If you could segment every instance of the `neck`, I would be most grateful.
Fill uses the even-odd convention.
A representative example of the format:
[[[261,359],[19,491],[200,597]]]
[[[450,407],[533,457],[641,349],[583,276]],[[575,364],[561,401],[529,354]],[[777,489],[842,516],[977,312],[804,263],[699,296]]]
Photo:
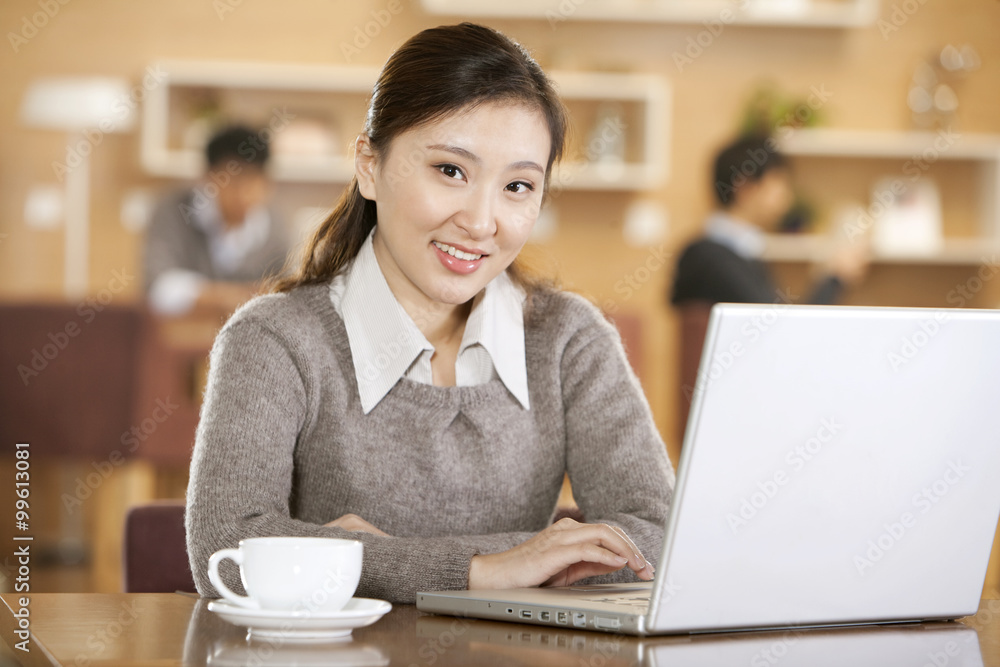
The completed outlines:
[[[742,222],[767,232],[765,223],[759,219],[754,210],[749,207],[733,204],[730,208],[724,209],[724,213],[735,220]]]
[[[383,250],[376,234],[374,246],[375,255],[386,282],[396,299],[431,345],[436,349],[461,341],[472,305],[472,300],[461,304],[448,304],[431,299],[407,279],[393,262],[385,260],[381,257]]]
[[[431,345],[438,349],[460,342],[464,334],[465,326],[471,311],[472,301],[457,305],[444,304],[429,302],[419,306],[415,306],[403,303],[403,307]]]

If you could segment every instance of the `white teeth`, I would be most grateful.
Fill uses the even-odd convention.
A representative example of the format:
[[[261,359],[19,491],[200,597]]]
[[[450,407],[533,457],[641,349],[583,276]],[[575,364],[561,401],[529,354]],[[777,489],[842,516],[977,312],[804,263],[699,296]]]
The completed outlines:
[[[433,244],[442,251],[461,260],[470,261],[476,260],[482,257],[482,255],[469,253],[460,250],[446,244],[435,241],[433,241]]]

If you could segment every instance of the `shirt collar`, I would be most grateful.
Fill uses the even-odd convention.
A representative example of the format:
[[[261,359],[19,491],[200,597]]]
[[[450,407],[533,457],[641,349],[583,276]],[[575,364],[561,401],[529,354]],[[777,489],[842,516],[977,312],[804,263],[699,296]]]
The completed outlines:
[[[460,354],[471,345],[480,344],[488,352],[499,377],[506,387],[525,409],[529,409],[523,318],[525,294],[504,271],[494,278],[476,298],[467,322],[460,348]]]
[[[765,236],[761,229],[749,223],[733,217],[721,211],[717,211],[708,218],[705,229],[706,236],[715,241],[727,247],[737,254],[747,259],[759,259],[763,254],[765,243]]]
[[[399,380],[423,350],[434,350],[393,295],[379,267],[372,245],[372,235],[369,235],[343,280],[331,282],[331,290],[340,290],[342,295],[339,302],[351,350],[359,392],[364,413],[370,412]],[[331,296],[336,304],[337,293],[332,291]]]
[[[394,296],[383,275],[373,249],[373,229],[347,271],[335,276],[330,285],[331,300],[344,321],[353,360],[362,407],[365,414],[371,411],[400,380],[420,354],[433,348]],[[459,354],[469,347],[478,344],[488,351],[500,379],[525,409],[529,407],[524,339],[523,308],[525,295],[503,271],[476,297],[464,332]]]

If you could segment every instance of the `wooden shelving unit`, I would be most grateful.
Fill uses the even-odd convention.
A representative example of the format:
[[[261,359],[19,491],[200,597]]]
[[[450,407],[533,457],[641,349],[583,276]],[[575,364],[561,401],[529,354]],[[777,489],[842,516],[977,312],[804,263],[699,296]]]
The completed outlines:
[[[715,21],[733,25],[805,28],[851,28],[864,27],[873,24],[879,12],[879,0],[717,0],[602,0],[598,1],[568,0],[561,2],[539,2],[535,0],[509,0],[505,3],[486,0],[421,0],[422,7],[431,14],[492,19],[525,19],[546,20],[556,26],[564,21],[586,21],[679,24],[699,24]]]
[[[166,83],[150,91],[144,103],[140,158],[146,171],[157,176],[188,179],[197,177],[202,171],[202,151],[177,145],[177,127],[185,122],[182,96],[203,90],[220,97],[239,93],[280,106],[297,96],[310,95],[311,104],[340,105],[352,126],[341,130],[345,137],[340,155],[312,156],[274,154],[272,174],[277,181],[328,183],[346,183],[354,173],[347,140],[360,128],[367,99],[379,72],[376,68],[320,65],[203,61],[171,61],[156,64],[168,74]],[[596,104],[613,103],[623,109],[627,119],[623,123],[629,149],[623,162],[611,164],[588,158],[585,127],[576,127],[585,144],[569,154],[552,178],[552,188],[571,190],[587,189],[632,191],[659,187],[668,177],[670,109],[669,89],[661,77],[639,74],[551,72],[572,117],[589,121]],[[222,109],[230,114],[250,109]],[[294,102],[288,102],[289,109],[294,111]]]
[[[826,165],[843,160],[857,168],[872,160],[894,165],[893,174],[905,182],[916,178],[929,168],[946,169],[952,164],[961,163],[974,174],[975,206],[978,212],[975,235],[949,235],[948,220],[944,221],[945,240],[939,251],[929,254],[877,254],[872,258],[877,263],[943,265],[978,264],[990,259],[1000,250],[1000,136],[950,132],[897,132],[830,129],[808,129],[794,131],[781,137],[780,149],[795,160],[824,160]],[[773,261],[816,261],[827,255],[837,241],[821,234],[801,235],[770,235],[765,258]],[[949,196],[948,191],[941,191],[942,200]]]

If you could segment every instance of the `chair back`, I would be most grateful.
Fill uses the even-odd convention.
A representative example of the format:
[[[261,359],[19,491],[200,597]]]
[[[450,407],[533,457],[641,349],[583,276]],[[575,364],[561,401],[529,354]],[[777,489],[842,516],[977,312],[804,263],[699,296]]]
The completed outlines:
[[[124,582],[124,593],[172,592],[177,591],[196,592],[187,554],[184,522],[185,506],[183,500],[159,501],[130,508],[125,523],[123,566]]]
[[[679,442],[683,443],[684,435],[693,396],[711,309],[713,304],[701,301],[691,301],[677,306],[680,324],[679,366],[680,386],[677,418]]]

